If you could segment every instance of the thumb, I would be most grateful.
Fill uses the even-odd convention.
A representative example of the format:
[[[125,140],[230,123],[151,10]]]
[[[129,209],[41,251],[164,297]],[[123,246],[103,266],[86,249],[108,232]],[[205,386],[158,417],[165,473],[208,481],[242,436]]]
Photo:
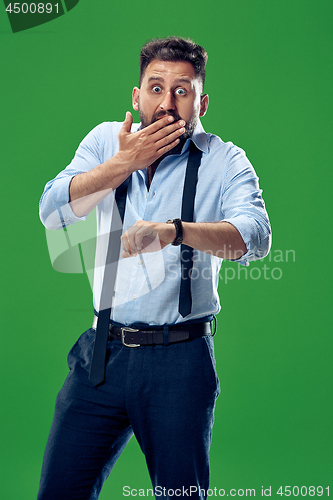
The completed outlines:
[[[133,118],[131,113],[128,110],[126,113],[126,117],[123,124],[122,129],[124,131],[128,133],[132,132],[131,131],[131,127],[133,122]]]

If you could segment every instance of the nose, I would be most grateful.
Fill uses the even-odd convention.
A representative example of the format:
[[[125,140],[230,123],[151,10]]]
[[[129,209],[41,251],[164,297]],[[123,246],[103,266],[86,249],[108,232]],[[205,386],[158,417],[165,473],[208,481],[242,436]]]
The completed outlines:
[[[175,109],[175,105],[174,98],[172,92],[168,91],[164,96],[164,97],[163,101],[160,104],[161,110],[162,108],[165,112],[166,111],[170,109]]]

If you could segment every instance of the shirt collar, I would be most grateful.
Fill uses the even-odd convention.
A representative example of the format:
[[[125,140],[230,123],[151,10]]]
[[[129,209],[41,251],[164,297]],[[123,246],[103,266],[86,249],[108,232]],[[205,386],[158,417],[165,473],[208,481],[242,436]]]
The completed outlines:
[[[186,141],[182,152],[184,152],[189,146],[190,140],[192,140],[198,149],[207,154],[209,150],[208,147],[207,135],[204,130],[201,123],[200,119],[198,119],[198,122],[195,128],[191,137]]]

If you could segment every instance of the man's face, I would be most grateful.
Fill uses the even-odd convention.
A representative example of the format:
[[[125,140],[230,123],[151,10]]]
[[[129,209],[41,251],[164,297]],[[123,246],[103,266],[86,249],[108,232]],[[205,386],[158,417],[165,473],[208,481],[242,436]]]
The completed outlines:
[[[136,86],[133,91],[133,108],[139,112],[142,127],[146,127],[160,118],[166,115],[171,115],[177,120],[183,119],[186,123],[185,132],[182,136],[183,141],[191,135],[197,123],[199,117],[205,114],[208,104],[208,95],[201,96],[202,86],[201,80],[196,74],[192,64],[185,61],[174,61],[176,62],[163,61],[154,59],[147,67],[142,80],[140,90]]]

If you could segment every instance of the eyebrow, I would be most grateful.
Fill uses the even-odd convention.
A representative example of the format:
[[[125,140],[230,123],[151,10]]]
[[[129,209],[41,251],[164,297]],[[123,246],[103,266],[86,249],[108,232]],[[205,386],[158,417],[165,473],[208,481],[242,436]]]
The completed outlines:
[[[164,78],[157,76],[150,76],[148,79],[148,83],[150,83],[152,81],[163,82],[165,81]],[[191,81],[189,78],[185,77],[181,77],[176,80],[176,83],[186,83],[190,85],[191,85]]]

